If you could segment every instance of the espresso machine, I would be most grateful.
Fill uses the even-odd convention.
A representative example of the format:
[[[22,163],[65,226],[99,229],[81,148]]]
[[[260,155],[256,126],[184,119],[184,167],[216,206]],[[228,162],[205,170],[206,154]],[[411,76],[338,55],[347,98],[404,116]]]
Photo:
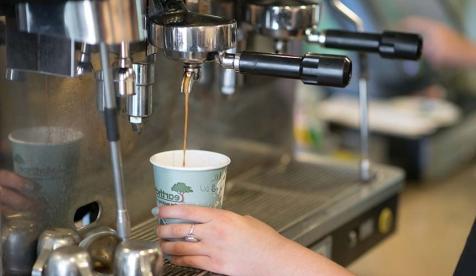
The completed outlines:
[[[372,51],[379,48],[383,55],[415,59],[422,46],[418,36],[391,33],[391,37],[348,32],[319,34],[315,32],[319,19],[319,3],[307,1],[150,0],[74,0],[11,0],[0,6],[5,35],[0,66],[6,77],[0,80],[3,92],[0,97],[0,169],[28,177],[39,170],[18,170],[25,166],[17,155],[23,144],[36,144],[16,133],[20,130],[45,127],[59,129],[58,142],[69,149],[68,160],[74,159],[66,176],[47,183],[61,184],[62,190],[34,188],[29,192],[19,191],[23,197],[36,202],[36,195],[43,195],[33,210],[14,209],[2,212],[1,275],[45,275],[61,256],[72,256],[88,264],[87,249],[98,239],[125,252],[152,248],[142,242],[155,240],[156,219],[149,212],[155,205],[153,178],[148,158],[156,152],[179,148],[182,135],[181,93],[190,93],[190,148],[211,150],[227,154],[232,160],[225,195],[224,208],[261,219],[288,237],[342,264],[346,265],[395,231],[398,196],[403,184],[403,174],[399,169],[378,165],[372,167],[372,177],[363,178],[357,166],[314,155],[295,155],[293,149],[293,93],[298,79],[309,85],[345,87],[351,78],[352,64],[348,57],[311,53],[303,55],[300,50],[303,38],[325,44],[335,40],[327,46]],[[173,266],[165,263],[163,275],[207,275],[201,271]],[[56,157],[47,155],[38,163],[54,165]],[[82,248],[64,248],[57,254],[56,244],[78,245]],[[150,259],[159,267],[159,254],[152,251]],[[48,180],[32,177],[37,184]],[[19,249],[29,254],[17,254]],[[384,42],[375,46],[375,40]]]

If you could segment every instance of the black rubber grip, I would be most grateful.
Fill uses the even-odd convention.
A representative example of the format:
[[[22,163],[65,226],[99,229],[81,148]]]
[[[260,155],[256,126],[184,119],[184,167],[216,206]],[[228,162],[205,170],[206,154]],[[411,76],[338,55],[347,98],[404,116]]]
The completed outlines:
[[[262,75],[293,79],[300,79],[306,84],[325,86],[343,87],[347,86],[350,80],[352,71],[352,64],[349,58],[342,56],[326,55],[308,54],[302,57],[297,56],[281,55],[264,53],[246,52],[240,53],[239,72],[246,74]]]
[[[104,114],[106,127],[107,140],[110,142],[115,142],[119,141],[120,137],[119,136],[119,130],[117,118],[117,112],[116,108],[110,109],[111,108],[107,108],[104,110]]]
[[[338,30],[326,30],[324,33],[325,39],[324,46],[328,48],[344,49],[365,52],[372,52],[379,53],[381,57],[396,59],[416,60],[420,58],[422,53],[423,41],[420,35],[407,33],[394,32],[372,33],[353,32]]]

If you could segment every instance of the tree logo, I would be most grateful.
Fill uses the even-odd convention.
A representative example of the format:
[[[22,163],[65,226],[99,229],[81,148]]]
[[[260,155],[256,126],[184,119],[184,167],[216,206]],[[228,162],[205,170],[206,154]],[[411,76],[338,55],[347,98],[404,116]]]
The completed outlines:
[[[179,194],[180,196],[180,201],[178,201],[184,203],[184,194],[187,193],[192,193],[193,191],[191,187],[182,182],[178,182],[172,186],[171,190]]]

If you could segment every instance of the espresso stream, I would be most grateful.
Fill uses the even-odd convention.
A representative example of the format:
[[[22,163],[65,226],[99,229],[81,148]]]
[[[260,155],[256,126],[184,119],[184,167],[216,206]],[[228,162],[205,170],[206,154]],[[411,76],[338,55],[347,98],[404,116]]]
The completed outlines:
[[[184,111],[184,124],[183,143],[183,159],[182,166],[185,167],[186,165],[186,152],[187,148],[188,132],[189,103],[189,97],[190,93],[185,92]]]

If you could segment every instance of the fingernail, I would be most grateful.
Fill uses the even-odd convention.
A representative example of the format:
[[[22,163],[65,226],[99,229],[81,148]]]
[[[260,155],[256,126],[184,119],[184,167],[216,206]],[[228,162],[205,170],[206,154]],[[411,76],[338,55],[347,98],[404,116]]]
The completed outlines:
[[[158,217],[159,213],[159,211],[158,207],[155,207],[151,209],[151,212],[154,217]]]

